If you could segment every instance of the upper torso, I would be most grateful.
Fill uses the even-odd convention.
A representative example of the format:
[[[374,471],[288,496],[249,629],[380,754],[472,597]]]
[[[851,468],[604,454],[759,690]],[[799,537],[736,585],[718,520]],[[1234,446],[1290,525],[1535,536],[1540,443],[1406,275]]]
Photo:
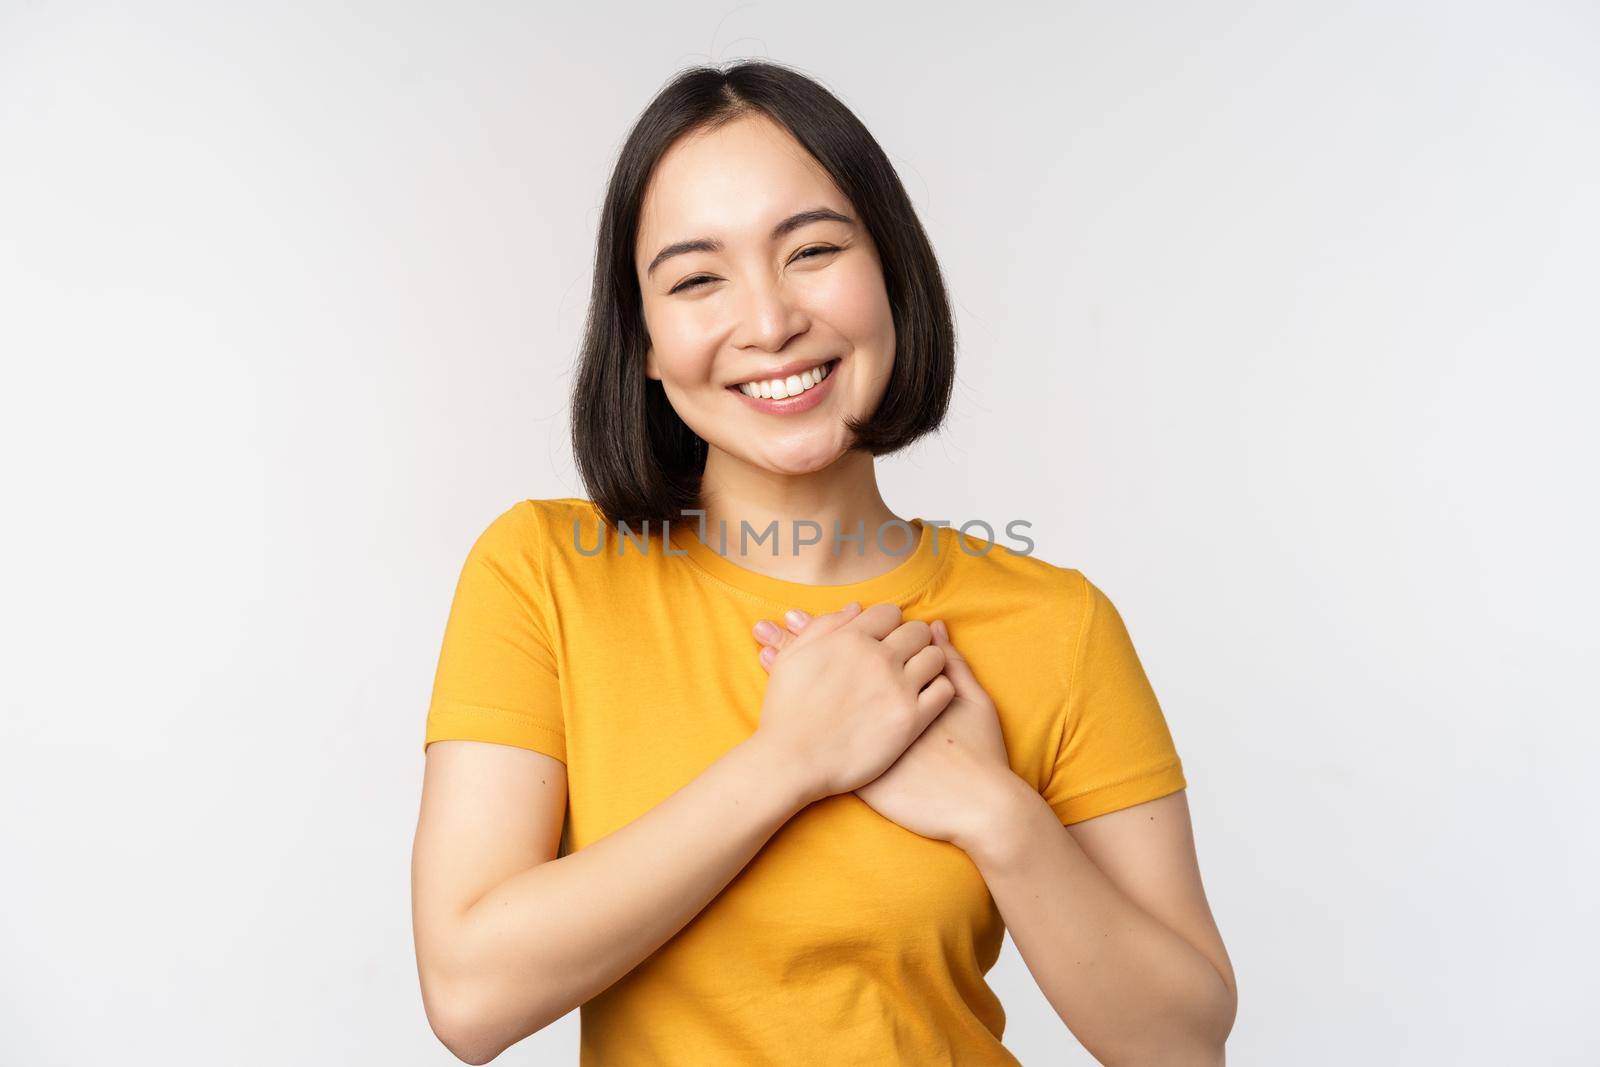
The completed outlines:
[[[906,618],[941,619],[996,706],[1012,770],[1044,795],[1066,822],[1130,801],[1129,785],[1155,796],[1182,786],[1182,772],[1154,699],[1113,638],[1084,639],[1099,592],[1079,573],[944,528],[922,527],[920,547],[885,575],[848,586],[809,586],[772,579],[739,566],[677,527],[670,552],[655,538],[646,553],[608,529],[604,550],[592,556],[603,520],[587,500],[523,500],[498,519],[473,552],[494,555],[496,579],[530,612],[539,656],[554,668],[548,691],[518,713],[544,718],[527,743],[565,759],[569,804],[562,853],[583,848],[649,811],[757,729],[766,679],[750,627],[793,606],[819,614],[852,601],[897,603]],[[667,943],[582,1008],[582,1063],[620,1067],[649,1064],[871,1063],[1016,1063],[1001,1043],[1005,1012],[983,978],[999,954],[1004,927],[979,870],[959,848],[902,829],[849,792],[811,804],[782,825],[727,887]],[[522,691],[456,688],[441,666],[428,738],[473,735],[473,708],[514,703]],[[1087,710],[1107,709],[1072,741],[1085,709],[1068,714],[1075,672],[1114,653],[1118,689]]]

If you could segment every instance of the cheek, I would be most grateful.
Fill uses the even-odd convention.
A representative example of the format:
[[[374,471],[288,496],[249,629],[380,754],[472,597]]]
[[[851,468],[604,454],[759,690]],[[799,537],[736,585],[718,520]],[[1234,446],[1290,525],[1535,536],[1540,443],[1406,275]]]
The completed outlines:
[[[655,351],[656,369],[664,378],[679,382],[697,381],[708,377],[711,369],[711,358],[705,344],[707,329],[690,310],[676,308],[667,313],[658,313],[646,315],[646,327]]]
[[[818,309],[826,314],[829,324],[857,346],[878,346],[884,339],[893,337],[893,321],[881,272],[870,257],[858,256],[847,266],[840,264],[841,269],[830,271],[814,293]]]

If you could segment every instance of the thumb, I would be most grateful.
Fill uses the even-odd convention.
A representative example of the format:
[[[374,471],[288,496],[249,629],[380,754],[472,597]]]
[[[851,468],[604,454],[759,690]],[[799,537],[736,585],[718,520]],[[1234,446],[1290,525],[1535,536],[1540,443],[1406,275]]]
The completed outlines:
[[[954,685],[957,696],[971,697],[984,693],[969,663],[950,641],[946,624],[943,620],[936,620],[931,627],[936,643],[945,654],[946,659],[944,671]]]

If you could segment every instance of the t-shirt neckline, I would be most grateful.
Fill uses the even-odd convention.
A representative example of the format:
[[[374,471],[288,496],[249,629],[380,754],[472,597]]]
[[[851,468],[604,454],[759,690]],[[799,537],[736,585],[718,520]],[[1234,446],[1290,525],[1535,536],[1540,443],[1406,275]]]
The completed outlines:
[[[836,585],[822,585],[788,581],[750,570],[717,550],[717,534],[708,525],[707,536],[710,544],[700,541],[697,521],[672,522],[669,533],[675,553],[721,583],[782,608],[796,607],[814,615],[833,611],[854,600],[864,608],[874,603],[905,603],[922,590],[936,574],[951,546],[937,541],[938,529],[917,516],[908,521],[918,534],[917,547],[886,572],[858,582]],[[889,526],[883,530],[881,542],[890,550],[899,545],[905,534],[903,527]],[[738,530],[728,529],[729,551],[737,547]],[[840,542],[839,553],[856,551],[853,542]],[[870,528],[864,536],[875,537]]]

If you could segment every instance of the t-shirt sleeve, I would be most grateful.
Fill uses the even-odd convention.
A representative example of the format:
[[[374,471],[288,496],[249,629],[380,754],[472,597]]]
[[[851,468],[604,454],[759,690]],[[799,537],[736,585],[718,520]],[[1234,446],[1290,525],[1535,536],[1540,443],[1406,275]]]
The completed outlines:
[[[557,665],[550,623],[554,619],[543,574],[542,533],[531,502],[523,501],[495,519],[472,546],[461,570],[446,625],[426,722],[424,749],[435,740],[456,739],[476,740],[522,747],[566,761],[565,735]]]
[[[1119,612],[1103,592],[1079,572],[1074,571],[1081,592],[1076,647],[1072,650],[1062,728],[1053,769],[1041,793],[1064,824],[1074,823],[1162,797],[1187,787],[1184,772],[1167,723]]]

